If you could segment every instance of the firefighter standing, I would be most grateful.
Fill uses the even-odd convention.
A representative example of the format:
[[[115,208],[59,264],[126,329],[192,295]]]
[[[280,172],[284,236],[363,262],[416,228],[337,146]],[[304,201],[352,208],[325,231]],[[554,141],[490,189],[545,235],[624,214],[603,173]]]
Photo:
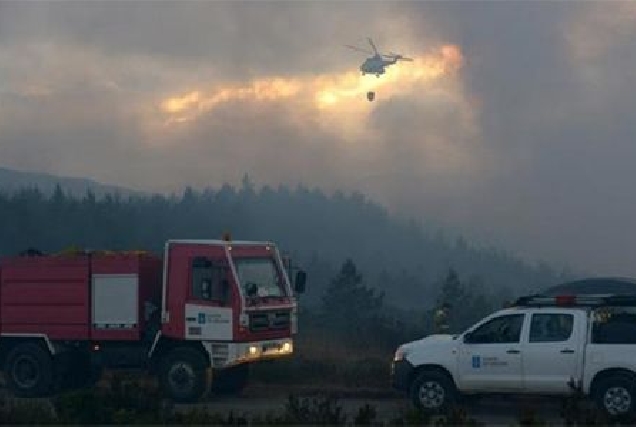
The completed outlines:
[[[443,303],[441,307],[436,310],[434,317],[434,321],[435,333],[440,334],[445,334],[449,333],[449,323],[448,321],[450,305],[447,303]]]

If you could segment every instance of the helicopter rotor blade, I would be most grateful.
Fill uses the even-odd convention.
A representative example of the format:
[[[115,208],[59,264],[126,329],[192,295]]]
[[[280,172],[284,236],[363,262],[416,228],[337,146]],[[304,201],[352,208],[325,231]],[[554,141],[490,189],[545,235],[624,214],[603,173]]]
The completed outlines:
[[[349,45],[345,45],[345,47],[347,47],[351,49],[366,53],[371,55],[374,53],[367,50],[357,47]]]
[[[408,61],[413,61],[413,59],[411,58],[404,57],[400,54],[395,54],[397,53],[390,52],[390,54],[386,55],[381,55],[387,58],[395,60]]]
[[[375,54],[379,55],[379,54],[375,45],[370,37],[367,37],[367,38],[369,42],[372,47]]]

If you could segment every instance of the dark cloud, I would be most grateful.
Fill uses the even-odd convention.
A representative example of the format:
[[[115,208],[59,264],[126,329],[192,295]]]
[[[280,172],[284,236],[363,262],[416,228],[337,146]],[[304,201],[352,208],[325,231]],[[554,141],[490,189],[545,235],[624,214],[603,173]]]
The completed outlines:
[[[287,75],[328,70],[343,66],[344,60],[360,59],[342,46],[346,43],[366,42],[365,36],[372,35],[382,42],[387,35],[395,32],[395,14],[389,5],[378,2],[269,1],[104,1],[76,2],[72,1],[10,2],[3,5],[3,13],[0,17],[0,39],[25,43],[44,40],[89,46],[108,55],[149,55],[186,63],[195,69],[203,64],[212,64],[221,75],[242,78],[260,76],[264,74]]]
[[[636,171],[629,163],[636,155],[636,146],[631,142],[636,126],[632,116],[636,95],[635,74],[636,48],[624,34],[634,34],[636,19],[621,19],[620,3],[601,10],[593,4],[530,2],[482,2],[444,5],[438,3],[418,5],[415,10],[442,23],[441,28],[461,45],[466,58],[464,80],[469,96],[479,103],[481,139],[496,152],[498,163],[486,185],[452,193],[453,202],[438,204],[447,208],[438,215],[447,224],[461,224],[471,235],[496,236],[509,246],[547,258],[564,260],[582,268],[605,273],[633,273],[630,260],[636,252],[636,243],[629,235],[636,225],[636,204],[629,202],[629,183],[636,179]],[[585,49],[587,44],[597,48],[592,55],[578,55],[577,48]],[[607,36],[618,23],[623,23],[617,38]],[[430,200],[422,200],[422,209],[432,206]]]

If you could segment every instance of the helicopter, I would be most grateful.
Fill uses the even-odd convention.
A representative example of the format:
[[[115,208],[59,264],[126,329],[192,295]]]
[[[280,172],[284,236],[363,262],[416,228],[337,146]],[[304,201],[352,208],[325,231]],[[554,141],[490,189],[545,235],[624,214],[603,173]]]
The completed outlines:
[[[363,76],[367,74],[375,74],[378,79],[380,75],[385,74],[385,68],[398,62],[399,61],[413,61],[413,58],[407,58],[402,55],[391,52],[388,54],[380,54],[371,38],[367,36],[367,39],[373,50],[373,52],[355,46],[345,45],[345,46],[355,50],[363,52],[373,56],[367,58],[359,68]],[[375,92],[369,91],[367,94],[367,98],[371,103],[375,98]]]
[[[373,50],[373,52],[355,46],[345,45],[346,47],[372,55],[371,57],[367,58],[359,68],[362,74],[362,75],[371,74],[375,74],[378,79],[381,75],[385,73],[385,68],[398,62],[399,61],[413,61],[413,58],[407,58],[402,55],[391,52],[388,54],[380,54],[371,38],[367,36],[367,39]]]

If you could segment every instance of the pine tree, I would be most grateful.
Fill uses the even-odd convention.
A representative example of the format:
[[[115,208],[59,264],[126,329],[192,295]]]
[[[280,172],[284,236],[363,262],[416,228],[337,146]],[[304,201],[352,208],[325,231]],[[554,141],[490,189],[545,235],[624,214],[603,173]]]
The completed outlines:
[[[457,273],[454,268],[450,267],[442,285],[441,294],[438,304],[439,305],[446,303],[453,305],[460,303],[462,299],[465,295],[465,291]]]
[[[326,322],[347,335],[359,335],[366,330],[372,329],[380,321],[383,305],[384,293],[378,293],[373,289],[366,286],[362,276],[351,259],[347,259],[342,266],[340,272],[331,282],[322,299],[322,311]]]

